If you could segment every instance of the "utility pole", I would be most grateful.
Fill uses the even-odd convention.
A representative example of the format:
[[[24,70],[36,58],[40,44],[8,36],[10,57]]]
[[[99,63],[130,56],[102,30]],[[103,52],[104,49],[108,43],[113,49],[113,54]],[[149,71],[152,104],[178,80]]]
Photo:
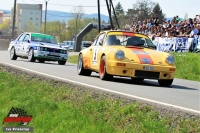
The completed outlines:
[[[77,36],[77,25],[78,17],[78,13],[76,16],[76,25],[75,36],[74,43],[75,41],[74,46],[73,48],[75,52],[76,50],[77,52],[76,48],[75,43],[76,45],[77,38],[76,40]]]
[[[13,18],[12,31],[12,39],[14,39],[15,35],[14,31],[15,33],[15,27],[16,13],[16,0],[14,0],[14,7]]]
[[[98,21],[99,33],[101,32],[101,23],[100,10],[100,0],[97,0],[98,8]]]
[[[46,34],[46,22],[47,10],[47,4],[49,0],[45,0],[46,7],[45,8],[45,21],[44,30],[44,34]]]

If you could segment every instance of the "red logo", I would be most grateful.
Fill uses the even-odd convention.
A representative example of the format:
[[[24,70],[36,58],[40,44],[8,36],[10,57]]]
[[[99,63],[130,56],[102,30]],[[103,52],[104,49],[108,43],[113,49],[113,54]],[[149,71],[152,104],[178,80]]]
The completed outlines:
[[[31,115],[27,115],[27,112],[23,110],[18,108],[14,108],[12,107],[8,114],[6,118],[4,118],[3,125],[4,123],[5,122],[10,123],[14,122],[17,123],[21,123],[21,125],[27,125],[30,121],[31,123],[32,117]]]

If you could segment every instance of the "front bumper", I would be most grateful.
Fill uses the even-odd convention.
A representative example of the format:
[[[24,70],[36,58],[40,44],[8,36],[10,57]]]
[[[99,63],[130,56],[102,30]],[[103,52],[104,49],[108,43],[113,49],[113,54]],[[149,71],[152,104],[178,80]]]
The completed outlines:
[[[68,54],[55,53],[46,51],[42,51],[34,50],[34,57],[37,58],[51,60],[59,61],[58,60],[66,61],[68,58]]]
[[[122,62],[110,60],[107,60],[106,65],[106,70],[108,74],[119,76],[128,77],[136,77],[140,78],[155,79],[172,79],[174,78],[175,66],[163,66],[159,65],[141,64],[138,63]],[[144,67],[150,67],[154,69],[152,70],[145,70]],[[120,63],[120,67],[119,65]]]

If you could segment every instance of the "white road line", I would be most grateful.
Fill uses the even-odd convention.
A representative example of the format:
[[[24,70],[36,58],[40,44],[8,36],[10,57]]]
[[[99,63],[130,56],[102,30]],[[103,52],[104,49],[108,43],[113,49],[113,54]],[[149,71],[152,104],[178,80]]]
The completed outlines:
[[[70,82],[78,84],[89,87],[94,88],[105,91],[110,92],[117,94],[118,94],[129,97],[145,101],[154,103],[159,104],[166,106],[167,106],[183,110],[195,113],[199,113],[200,115],[200,111],[187,108],[179,106],[178,106],[171,104],[166,103],[153,100],[137,96],[124,93],[115,91],[100,87],[91,85],[84,83],[79,82],[72,80],[59,77],[51,75],[36,71],[32,70],[26,68],[11,64],[3,62],[0,62],[1,63],[6,65],[11,66],[18,68],[23,69],[27,71],[33,72],[39,74],[54,78]]]

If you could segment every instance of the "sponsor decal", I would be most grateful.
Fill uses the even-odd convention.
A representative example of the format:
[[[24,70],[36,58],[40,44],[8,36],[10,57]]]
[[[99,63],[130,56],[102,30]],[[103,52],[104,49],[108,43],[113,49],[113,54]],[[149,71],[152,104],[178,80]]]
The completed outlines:
[[[148,64],[152,61],[151,60],[147,58],[143,58],[141,59],[142,61],[143,62],[147,64]]]
[[[133,53],[137,55],[138,59],[139,59],[141,64],[154,64],[154,63],[148,52],[143,51],[145,50],[134,48],[130,48],[133,52]]]

